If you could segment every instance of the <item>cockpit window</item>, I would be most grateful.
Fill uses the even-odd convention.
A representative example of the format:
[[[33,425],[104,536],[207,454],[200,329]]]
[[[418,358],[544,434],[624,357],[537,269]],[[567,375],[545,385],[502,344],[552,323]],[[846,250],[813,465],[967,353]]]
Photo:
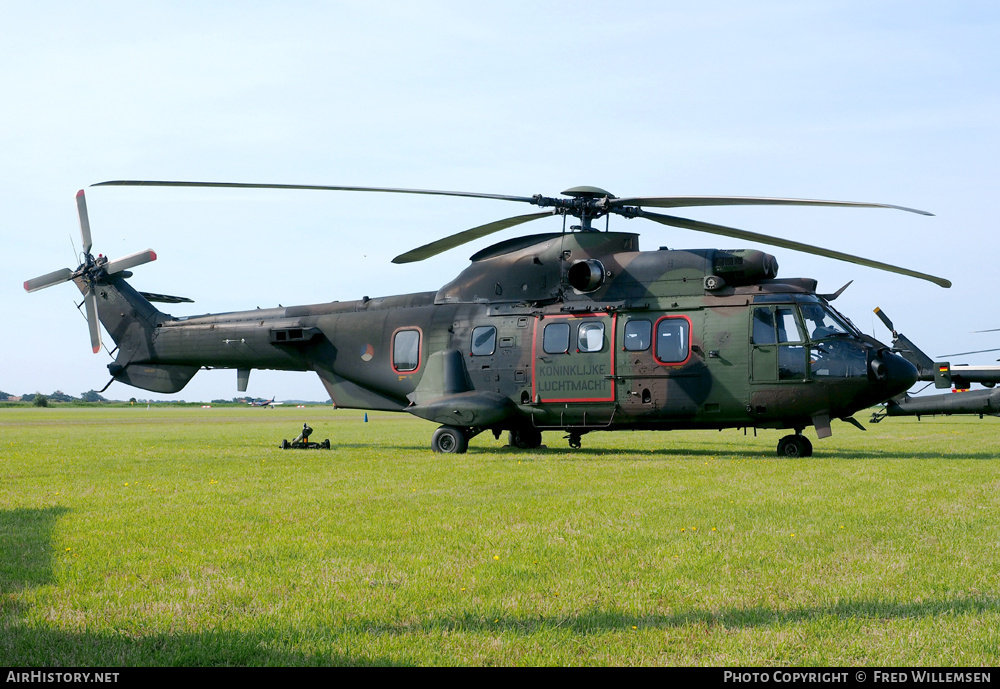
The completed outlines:
[[[851,333],[852,329],[841,319],[835,314],[821,305],[804,303],[800,305],[802,317],[811,340],[815,341],[827,338]]]
[[[772,344],[776,343],[773,314],[770,307],[755,307],[753,318],[753,343],[760,345]]]
[[[777,331],[778,331],[778,342],[785,343],[797,343],[804,342],[804,338],[793,308],[794,307],[778,307],[775,311]]]

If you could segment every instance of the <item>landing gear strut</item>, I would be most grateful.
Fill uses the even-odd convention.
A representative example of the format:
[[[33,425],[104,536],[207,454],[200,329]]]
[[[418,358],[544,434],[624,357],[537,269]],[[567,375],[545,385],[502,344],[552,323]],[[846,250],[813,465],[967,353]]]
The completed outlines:
[[[575,449],[580,449],[582,445],[580,433],[570,433],[567,437],[570,448]]]

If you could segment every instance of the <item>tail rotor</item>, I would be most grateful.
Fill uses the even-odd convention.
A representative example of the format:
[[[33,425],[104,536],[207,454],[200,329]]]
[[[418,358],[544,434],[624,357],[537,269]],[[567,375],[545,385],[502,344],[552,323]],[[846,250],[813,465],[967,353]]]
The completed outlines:
[[[80,190],[76,195],[77,205],[83,248],[83,263],[74,270],[65,268],[25,281],[23,286],[28,293],[70,281],[75,281],[83,294],[93,353],[98,353],[102,347],[96,288],[97,285],[107,281],[109,277],[133,267],[156,260],[156,253],[150,249],[110,261],[101,254],[95,258],[91,252],[92,240],[89,218],[84,190]]]

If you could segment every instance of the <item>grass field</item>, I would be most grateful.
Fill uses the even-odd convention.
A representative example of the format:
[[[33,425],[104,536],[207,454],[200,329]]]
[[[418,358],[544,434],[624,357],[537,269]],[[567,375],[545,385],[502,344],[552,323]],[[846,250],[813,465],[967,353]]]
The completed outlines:
[[[583,450],[571,451],[558,433],[545,433],[546,449],[515,452],[488,434],[475,438],[465,456],[434,455],[428,447],[433,425],[405,416],[329,409],[138,409],[1,409],[0,421],[0,666],[275,665],[1000,665],[1000,488],[998,418],[889,419],[863,433],[841,423],[808,460],[773,456],[780,432],[596,433],[583,437]],[[312,439],[331,438],[333,451],[281,451],[280,439],[293,439],[305,420],[316,429]]]

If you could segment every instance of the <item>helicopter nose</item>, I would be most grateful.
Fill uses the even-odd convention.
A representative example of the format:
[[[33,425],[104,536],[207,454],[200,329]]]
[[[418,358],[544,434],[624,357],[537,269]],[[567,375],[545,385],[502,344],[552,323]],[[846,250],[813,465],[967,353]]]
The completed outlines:
[[[881,383],[885,390],[887,398],[901,394],[913,386],[918,381],[918,372],[914,365],[909,362],[900,355],[884,350],[873,360],[871,365],[873,374]]]

